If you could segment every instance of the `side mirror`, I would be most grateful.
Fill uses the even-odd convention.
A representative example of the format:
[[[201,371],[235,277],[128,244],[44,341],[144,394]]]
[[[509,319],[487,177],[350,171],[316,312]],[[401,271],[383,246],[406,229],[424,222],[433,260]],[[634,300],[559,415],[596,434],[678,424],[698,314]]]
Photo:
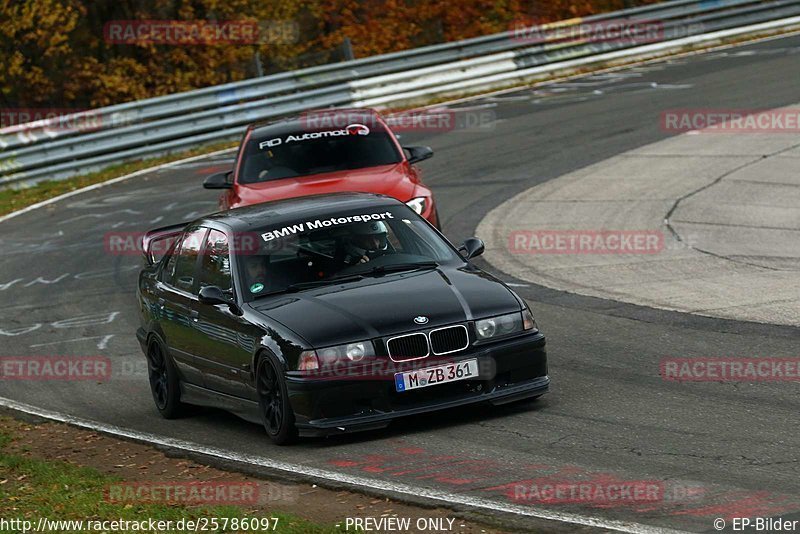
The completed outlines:
[[[408,147],[403,147],[409,154],[408,161],[411,165],[427,159],[431,158],[434,154],[433,150],[429,147],[425,146],[412,146]]]
[[[201,288],[198,297],[199,302],[203,304],[211,305],[226,304],[233,313],[237,315],[241,315],[242,311],[235,301],[226,296],[219,287],[209,285]]]
[[[225,296],[219,287],[215,286],[205,286],[200,289],[198,297],[199,301],[204,304],[214,305],[221,304],[228,304],[229,300]]]
[[[484,253],[485,247],[485,243],[480,239],[475,237],[471,237],[466,239],[462,245],[458,249],[460,252],[463,251],[466,259],[471,259],[475,257],[479,256]]]
[[[203,186],[206,189],[231,189],[234,185],[230,182],[229,178],[232,173],[231,170],[227,172],[219,173],[211,175],[204,181]]]

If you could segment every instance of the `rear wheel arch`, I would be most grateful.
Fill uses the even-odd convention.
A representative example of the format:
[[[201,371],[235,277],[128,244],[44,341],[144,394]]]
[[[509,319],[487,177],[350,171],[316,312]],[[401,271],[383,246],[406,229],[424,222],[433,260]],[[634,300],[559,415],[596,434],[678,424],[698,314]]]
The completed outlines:
[[[157,336],[152,333],[148,336],[146,356],[148,363],[148,380],[156,407],[163,417],[170,420],[187,414],[187,405],[182,402],[181,397],[180,379],[176,368],[168,352],[166,344]],[[157,352],[161,356],[158,358],[153,357]]]

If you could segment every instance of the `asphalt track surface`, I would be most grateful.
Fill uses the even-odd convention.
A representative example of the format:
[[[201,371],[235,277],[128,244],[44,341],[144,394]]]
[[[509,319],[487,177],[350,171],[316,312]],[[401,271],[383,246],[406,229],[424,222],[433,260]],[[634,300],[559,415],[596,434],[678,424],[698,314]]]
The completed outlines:
[[[107,356],[113,363],[113,378],[105,382],[56,382],[0,381],[0,396],[84,418],[274,460],[515,505],[686,531],[713,531],[712,520],[741,516],[800,518],[800,443],[797,383],[678,383],[661,380],[658,363],[665,357],[798,357],[800,332],[795,328],[703,318],[568,294],[530,284],[516,289],[530,302],[548,343],[553,390],[539,401],[502,407],[472,407],[398,421],[386,430],[304,442],[294,447],[274,447],[260,428],[220,411],[202,411],[186,419],[165,422],[155,411],[147,383],[144,360],[134,336],[137,321],[135,291],[139,256],[109,254],[103,245],[106,232],[134,232],[195,217],[215,209],[216,195],[200,187],[205,175],[229,168],[231,158],[217,156],[80,194],[0,223],[2,251],[0,258],[0,356],[45,355]],[[484,98],[452,106],[453,110],[491,111],[497,119],[492,129],[403,134],[404,144],[431,144],[437,156],[422,164],[426,181],[435,191],[446,234],[455,242],[471,235],[487,211],[527,188],[633,148],[667,137],[658,121],[662,110],[681,108],[772,108],[796,102],[800,83],[800,37],[791,37],[634,68],[603,76]],[[614,482],[652,481],[663,491],[658,501],[612,502],[601,499],[544,504],[530,497],[532,487],[583,482],[606,488]],[[541,527],[543,523],[522,517],[521,523]]]

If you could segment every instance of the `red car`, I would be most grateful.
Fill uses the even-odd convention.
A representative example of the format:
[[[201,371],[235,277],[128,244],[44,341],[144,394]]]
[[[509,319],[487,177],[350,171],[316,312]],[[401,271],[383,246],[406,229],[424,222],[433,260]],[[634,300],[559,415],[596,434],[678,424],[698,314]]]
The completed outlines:
[[[240,146],[233,171],[212,175],[203,183],[206,189],[225,189],[219,199],[222,210],[273,200],[334,192],[361,192],[385,194],[404,202],[433,225],[439,227],[438,215],[431,190],[422,183],[416,163],[432,157],[434,151],[424,146],[402,147],[389,127],[376,111],[369,109],[315,110],[278,121],[249,125]]]

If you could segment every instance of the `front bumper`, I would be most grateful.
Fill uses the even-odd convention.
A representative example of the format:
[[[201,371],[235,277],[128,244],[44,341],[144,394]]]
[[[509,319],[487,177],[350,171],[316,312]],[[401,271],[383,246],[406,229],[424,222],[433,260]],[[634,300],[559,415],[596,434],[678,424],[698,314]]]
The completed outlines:
[[[489,402],[497,405],[541,395],[549,390],[549,380],[544,336],[539,332],[478,347],[449,359],[456,362],[474,358],[478,359],[480,374],[476,379],[451,382],[403,392],[396,392],[392,373],[377,379],[372,376],[355,379],[323,379],[287,376],[287,385],[299,432],[304,436],[322,436],[337,433],[359,431],[385,427],[395,418],[419,414],[476,403]],[[417,360],[416,369],[425,367],[424,360]],[[432,362],[432,367],[440,362]]]

